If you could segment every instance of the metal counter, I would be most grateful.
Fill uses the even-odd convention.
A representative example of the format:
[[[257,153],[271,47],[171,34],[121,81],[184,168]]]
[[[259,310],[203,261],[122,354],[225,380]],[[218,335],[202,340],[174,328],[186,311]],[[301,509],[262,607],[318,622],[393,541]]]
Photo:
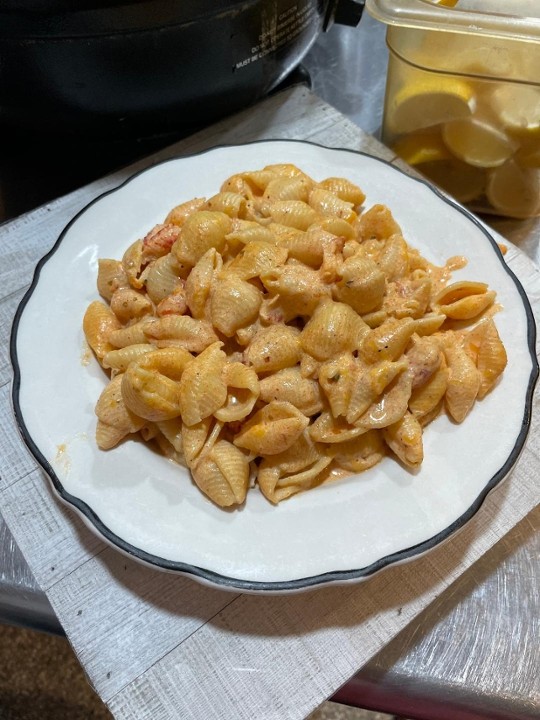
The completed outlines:
[[[424,720],[532,720],[540,717],[540,537],[540,508],[536,509],[418,617],[371,662],[336,694],[334,700]],[[358,29],[336,26],[318,40],[303,63],[311,78],[312,90],[369,133],[378,135],[382,113],[387,57],[384,27],[365,15]],[[52,632],[62,632],[46,597],[39,589],[0,515],[0,620]],[[486,218],[500,233],[517,244],[534,260],[539,261],[540,223],[533,221],[505,221]]]

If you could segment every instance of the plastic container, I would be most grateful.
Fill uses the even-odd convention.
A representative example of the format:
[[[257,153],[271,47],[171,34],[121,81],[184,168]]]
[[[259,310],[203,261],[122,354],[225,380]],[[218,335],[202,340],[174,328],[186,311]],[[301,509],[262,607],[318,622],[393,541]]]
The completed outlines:
[[[520,218],[540,216],[540,0],[367,0],[367,8],[371,15],[386,24],[389,61],[382,132],[382,140],[407,162],[459,201],[475,211]]]

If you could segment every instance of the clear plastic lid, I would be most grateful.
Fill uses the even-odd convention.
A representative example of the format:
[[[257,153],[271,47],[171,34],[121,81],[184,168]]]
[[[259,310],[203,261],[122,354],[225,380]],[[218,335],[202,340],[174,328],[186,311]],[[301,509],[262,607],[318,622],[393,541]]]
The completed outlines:
[[[474,35],[486,35],[540,42],[540,0],[367,0],[366,7],[372,16],[387,24],[415,28],[457,32]]]

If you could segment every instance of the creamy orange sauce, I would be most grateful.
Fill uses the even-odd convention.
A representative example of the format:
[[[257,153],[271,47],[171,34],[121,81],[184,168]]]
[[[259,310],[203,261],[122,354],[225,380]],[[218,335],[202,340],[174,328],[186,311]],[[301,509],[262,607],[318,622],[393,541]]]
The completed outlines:
[[[438,291],[446,286],[451,278],[453,272],[464,268],[467,264],[467,259],[463,256],[451,256],[443,266],[438,266],[429,264],[427,270],[428,275],[433,283],[433,289],[432,294],[436,295]]]

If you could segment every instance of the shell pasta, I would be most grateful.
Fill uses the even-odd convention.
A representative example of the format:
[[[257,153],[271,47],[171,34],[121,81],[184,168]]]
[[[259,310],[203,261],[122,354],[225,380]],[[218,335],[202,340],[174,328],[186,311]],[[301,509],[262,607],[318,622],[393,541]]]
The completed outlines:
[[[450,258],[442,268],[427,261],[407,240],[388,206],[364,207],[365,193],[347,178],[329,177],[317,181],[292,164],[277,164],[229,176],[210,198],[181,199],[158,224],[126,249],[122,259],[100,259],[96,286],[102,299],[89,304],[83,320],[84,336],[109,379],[96,405],[96,442],[107,451],[134,435],[156,446],[168,458],[187,467],[196,486],[219,507],[240,507],[253,487],[274,504],[326,482],[368,470],[388,455],[411,470],[423,463],[423,430],[442,412],[460,424],[478,401],[493,389],[506,365],[506,353],[494,322],[496,293],[481,281],[452,281],[452,273],[466,264],[464,258]]]

